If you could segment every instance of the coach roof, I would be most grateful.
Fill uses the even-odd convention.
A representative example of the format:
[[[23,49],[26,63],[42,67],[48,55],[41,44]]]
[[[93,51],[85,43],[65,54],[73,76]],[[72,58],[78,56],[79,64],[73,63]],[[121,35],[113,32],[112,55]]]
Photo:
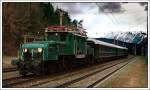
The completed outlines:
[[[91,38],[88,38],[87,41],[91,41],[95,43],[96,44],[102,45],[105,46],[117,48],[122,49],[128,49],[125,47],[123,47],[116,45],[105,42]]]

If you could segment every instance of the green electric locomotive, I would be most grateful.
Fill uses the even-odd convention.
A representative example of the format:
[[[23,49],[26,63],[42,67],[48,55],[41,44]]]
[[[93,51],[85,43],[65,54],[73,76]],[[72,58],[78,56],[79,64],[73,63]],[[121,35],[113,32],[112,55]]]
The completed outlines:
[[[87,53],[89,57],[90,56],[94,55],[93,54],[92,48],[89,47],[89,50],[87,50],[87,43],[86,41],[87,37],[85,33],[85,32],[77,30],[77,28],[68,27],[62,26],[52,26],[45,29],[45,39],[42,41],[35,41],[27,43],[25,43],[20,46],[19,53],[19,59],[14,61],[18,68],[20,73],[20,74],[25,75],[30,72],[32,73],[39,74],[43,72],[45,73],[46,72],[50,71],[51,68],[55,69],[60,68],[67,68],[72,65],[75,61],[74,59],[82,59],[87,57]]]

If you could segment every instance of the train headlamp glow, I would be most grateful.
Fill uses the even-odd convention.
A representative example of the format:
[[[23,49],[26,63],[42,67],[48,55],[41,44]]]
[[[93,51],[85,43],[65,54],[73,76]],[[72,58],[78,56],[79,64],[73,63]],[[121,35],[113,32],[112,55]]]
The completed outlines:
[[[22,52],[27,52],[27,48],[26,48],[22,50],[24,51]]]
[[[55,33],[56,36],[58,36],[58,33]]]
[[[38,52],[42,52],[42,48],[38,48]]]

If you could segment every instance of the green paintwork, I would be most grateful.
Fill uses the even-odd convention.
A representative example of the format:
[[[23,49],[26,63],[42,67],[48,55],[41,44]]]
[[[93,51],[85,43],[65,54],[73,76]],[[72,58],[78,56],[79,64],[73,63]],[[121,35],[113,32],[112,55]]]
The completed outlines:
[[[44,48],[45,45],[40,43],[26,43],[28,44],[24,44],[23,43],[22,48]]]
[[[86,42],[86,38],[88,37],[85,37],[75,34],[68,32],[47,32],[46,40],[44,41],[34,41],[30,43],[26,43],[21,45],[20,51],[20,55],[21,59],[25,58],[23,56],[23,49],[25,48],[29,49],[29,50],[31,54],[33,49],[42,48],[43,50],[43,60],[58,60],[58,57],[64,55],[78,55],[82,54],[86,55],[87,53]],[[92,50],[89,52],[92,53]]]
[[[94,48],[88,47],[87,50],[87,55],[92,55],[93,57],[94,53]]]

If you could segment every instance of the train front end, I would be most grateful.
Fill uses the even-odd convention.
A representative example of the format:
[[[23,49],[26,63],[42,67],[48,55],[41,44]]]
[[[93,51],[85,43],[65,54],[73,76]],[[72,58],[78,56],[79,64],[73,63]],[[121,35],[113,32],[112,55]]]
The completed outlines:
[[[22,44],[19,50],[19,56],[18,60],[16,60],[12,61],[16,63],[13,64],[17,65],[17,67],[21,75],[25,75],[30,72],[33,73],[38,74],[42,72],[41,66],[42,68],[42,62],[43,62],[45,58],[44,54],[45,52],[45,48],[48,47],[44,44],[36,43],[24,43],[26,44]]]

